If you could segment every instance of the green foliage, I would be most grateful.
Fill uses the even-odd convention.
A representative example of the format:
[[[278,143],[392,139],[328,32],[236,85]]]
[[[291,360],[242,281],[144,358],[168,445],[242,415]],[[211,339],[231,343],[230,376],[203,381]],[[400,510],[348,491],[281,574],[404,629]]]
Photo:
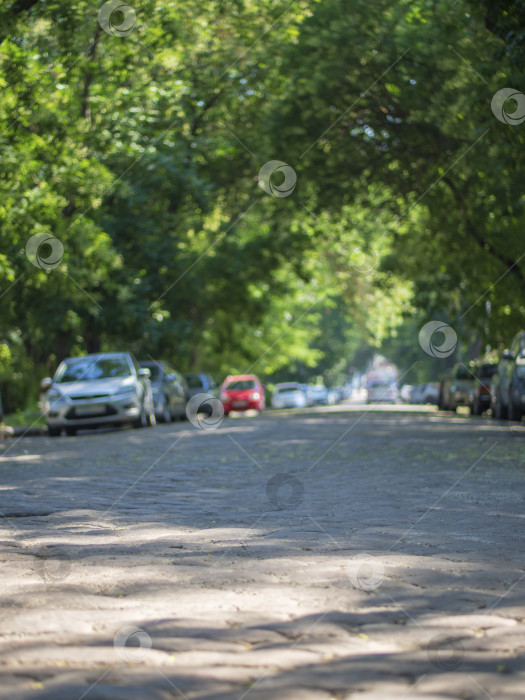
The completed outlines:
[[[108,35],[96,20],[100,5],[84,0],[12,1],[0,8],[0,143],[3,159],[0,181],[0,338],[8,340],[12,356],[3,359],[0,391],[21,407],[37,392],[39,373],[50,374],[63,356],[101,349],[129,348],[139,356],[163,356],[183,370],[202,368],[220,375],[250,368],[265,376],[309,378],[321,373],[334,384],[368,359],[373,349],[390,344],[391,356],[407,358],[418,352],[417,325],[434,316],[460,322],[469,348],[504,343],[525,321],[525,267],[522,259],[525,197],[523,193],[525,129],[498,122],[490,110],[492,94],[506,86],[523,87],[523,2],[448,0],[397,1],[357,0],[350,7],[336,0],[298,0],[285,8],[270,0],[196,3],[146,0],[136,7],[137,25],[127,37]],[[259,168],[272,158],[288,162],[298,174],[297,187],[291,197],[271,198],[256,186]],[[64,257],[55,269],[38,269],[26,258],[25,245],[38,233],[56,236],[64,246]],[[29,378],[23,390],[8,388],[19,374]]]

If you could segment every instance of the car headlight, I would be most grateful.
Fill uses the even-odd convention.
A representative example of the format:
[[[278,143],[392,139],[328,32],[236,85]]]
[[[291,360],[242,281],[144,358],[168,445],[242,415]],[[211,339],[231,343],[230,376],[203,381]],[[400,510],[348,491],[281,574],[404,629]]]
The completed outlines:
[[[255,400],[259,400],[260,398],[260,393],[256,391],[256,392],[253,393],[252,398]]]
[[[114,392],[114,395],[122,396],[134,394],[135,392],[135,387],[133,386],[126,386]]]
[[[64,395],[60,394],[62,393],[56,389],[51,389],[47,394],[47,400],[51,403],[55,404],[64,402],[66,400]]]

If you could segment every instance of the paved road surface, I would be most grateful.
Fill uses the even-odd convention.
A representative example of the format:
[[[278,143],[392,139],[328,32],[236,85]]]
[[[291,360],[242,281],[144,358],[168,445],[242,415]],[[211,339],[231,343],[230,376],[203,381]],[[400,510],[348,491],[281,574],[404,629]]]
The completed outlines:
[[[268,699],[294,700],[359,698],[365,700],[460,698],[506,700],[525,696],[525,427],[433,412],[338,407],[334,409],[227,419],[217,431],[200,431],[187,422],[139,431],[118,431],[57,439],[37,438],[3,443],[0,449],[0,557],[2,565],[0,596],[0,696],[11,699],[68,700]]]

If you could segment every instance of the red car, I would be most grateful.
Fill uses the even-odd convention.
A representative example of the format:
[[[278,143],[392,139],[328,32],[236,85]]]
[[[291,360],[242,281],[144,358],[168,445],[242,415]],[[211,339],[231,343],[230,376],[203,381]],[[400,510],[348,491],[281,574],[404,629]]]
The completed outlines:
[[[235,375],[226,377],[222,385],[220,395],[224,408],[224,414],[228,415],[232,410],[237,411],[244,411],[252,409],[261,411],[265,408],[264,387],[256,375]]]

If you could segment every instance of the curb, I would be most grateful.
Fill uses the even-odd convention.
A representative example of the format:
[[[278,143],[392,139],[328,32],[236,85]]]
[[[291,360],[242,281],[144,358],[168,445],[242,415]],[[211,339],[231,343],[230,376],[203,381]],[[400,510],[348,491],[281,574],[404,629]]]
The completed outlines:
[[[19,427],[14,427],[7,426],[0,429],[0,439],[8,439],[16,437],[31,437],[46,436],[48,431],[44,428],[28,427],[29,428]]]

